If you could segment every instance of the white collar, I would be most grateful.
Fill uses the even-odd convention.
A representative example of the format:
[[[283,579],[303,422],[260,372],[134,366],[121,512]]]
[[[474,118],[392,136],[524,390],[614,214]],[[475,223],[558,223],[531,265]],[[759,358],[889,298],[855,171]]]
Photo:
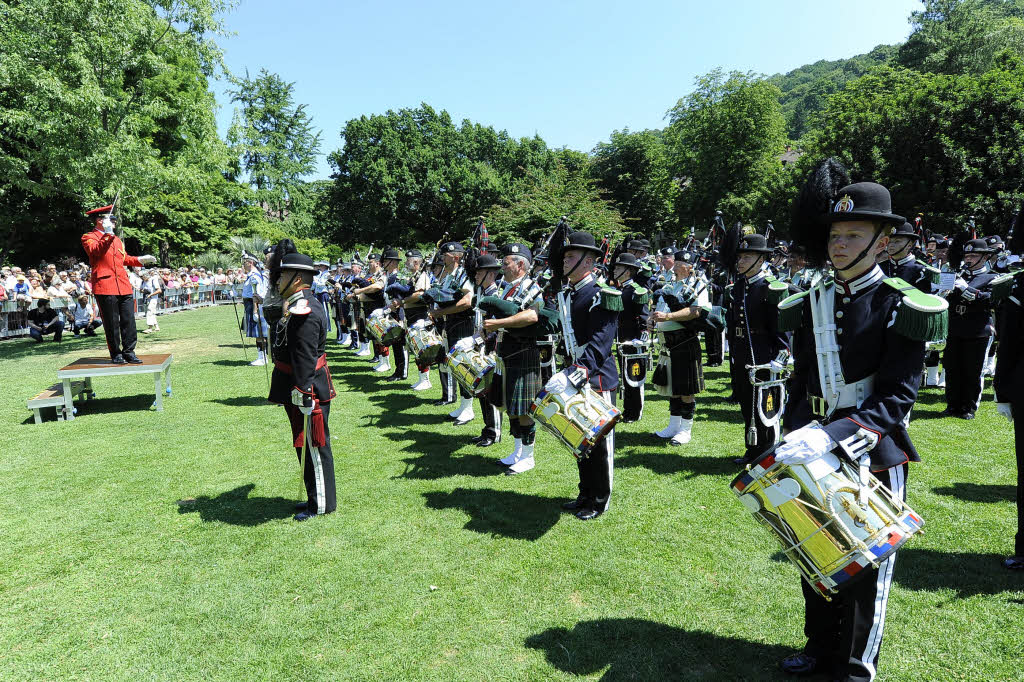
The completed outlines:
[[[759,281],[764,278],[766,274],[764,270],[760,270],[754,276],[749,278],[745,278],[748,285],[755,283]]]
[[[844,282],[837,277],[835,281],[838,288],[842,289],[846,296],[858,293],[868,288],[884,278],[884,274],[879,266],[876,263],[872,268],[865,273],[851,280]]]
[[[979,275],[988,272],[989,268],[989,263],[986,261],[977,269],[969,271],[971,275]]]
[[[593,273],[588,273],[584,277],[571,287],[573,291],[577,291],[593,281]]]

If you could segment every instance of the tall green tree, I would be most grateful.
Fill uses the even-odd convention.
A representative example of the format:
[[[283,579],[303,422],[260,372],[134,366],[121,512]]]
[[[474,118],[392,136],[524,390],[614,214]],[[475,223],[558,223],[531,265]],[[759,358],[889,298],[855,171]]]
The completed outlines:
[[[680,225],[706,225],[720,208],[730,220],[762,221],[768,218],[767,209],[769,194],[784,171],[780,158],[786,147],[786,122],[779,103],[780,92],[777,86],[751,73],[732,72],[727,75],[718,69],[696,79],[695,90],[669,110],[670,124],[665,132],[670,155],[670,168],[682,184],[676,203],[676,214]]]
[[[232,102],[238,105],[228,135],[228,142],[239,158],[238,169],[255,192],[257,199],[268,219],[286,220],[292,195],[302,183],[304,178],[314,172],[320,145],[320,133],[315,130],[311,116],[307,113],[305,104],[296,104],[294,100],[294,83],[286,82],[277,75],[262,69],[255,79],[247,77],[231,79],[235,87],[230,91]]]
[[[1024,199],[1024,71],[1024,62],[1015,57],[1005,57],[999,67],[978,76],[930,74],[899,68],[885,68],[853,82],[829,101],[821,126],[809,144],[809,159],[833,154],[847,161],[854,179],[877,181],[891,188],[897,212],[910,216],[923,211],[930,228],[948,233],[961,227],[969,215],[976,215],[984,233],[1004,232]]]
[[[910,19],[913,29],[911,36],[899,49],[895,57],[895,64],[919,71],[935,73],[979,75],[994,68],[999,55],[1007,51],[1024,56],[1024,0],[923,0],[923,9],[913,13]]]
[[[476,217],[493,204],[510,197],[513,183],[533,172],[551,172],[559,158],[540,138],[513,139],[505,132],[465,120],[458,127],[447,113],[423,104],[419,108],[385,112],[348,121],[342,133],[343,147],[328,156],[334,171],[332,188],[328,202],[327,218],[333,229],[334,240],[346,246],[355,243],[418,243],[435,241],[448,231],[455,239],[469,236]]]
[[[627,129],[622,131],[613,131],[608,142],[599,143],[593,150],[592,172],[599,186],[616,205],[627,224],[637,231],[649,233],[663,229],[674,219],[673,207],[677,186],[672,180],[666,147],[660,131],[631,132]]]
[[[213,116],[214,100],[206,82],[220,63],[220,52],[211,37],[221,32],[222,0],[94,0],[24,0],[0,5],[0,177],[0,260],[15,247],[28,257],[44,243],[52,251],[55,244],[69,244],[68,253],[80,255],[76,237],[85,224],[81,210],[112,199],[120,189],[128,226],[140,219],[163,226],[182,209],[173,197],[191,197],[201,203],[218,191],[225,154],[218,144]],[[132,227],[125,234],[130,238],[138,236]]]

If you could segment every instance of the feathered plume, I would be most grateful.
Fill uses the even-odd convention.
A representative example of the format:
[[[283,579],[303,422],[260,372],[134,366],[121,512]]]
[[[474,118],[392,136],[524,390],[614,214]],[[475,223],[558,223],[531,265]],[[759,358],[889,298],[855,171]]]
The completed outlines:
[[[793,238],[793,242],[805,247],[807,263],[812,267],[819,268],[827,263],[827,226],[826,219],[831,209],[831,201],[839,189],[850,184],[850,177],[844,166],[835,157],[830,157],[819,164],[810,174],[794,203],[792,212],[793,218],[790,233]]]
[[[741,240],[742,227],[742,223],[738,221],[726,231],[719,249],[718,264],[728,272],[732,272],[735,267],[737,251]]]
[[[967,242],[974,238],[971,227],[965,227],[953,237],[947,253],[947,257],[949,264],[954,271],[959,271],[962,265],[964,252],[964,248]]]
[[[276,286],[281,272],[280,264],[283,257],[288,254],[297,252],[297,249],[291,239],[286,238],[279,241],[275,246],[268,264],[270,283]]]
[[[554,291],[560,290],[562,286],[564,277],[563,262],[563,258],[565,247],[568,243],[568,239],[570,232],[568,221],[566,216],[562,216],[550,240],[548,264],[552,273],[552,277],[549,286],[554,287]]]

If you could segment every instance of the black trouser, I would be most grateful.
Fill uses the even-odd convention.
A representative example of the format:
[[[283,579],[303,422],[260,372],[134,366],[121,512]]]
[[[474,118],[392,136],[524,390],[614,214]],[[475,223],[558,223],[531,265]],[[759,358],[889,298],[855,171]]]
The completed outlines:
[[[319,447],[312,446],[310,428],[304,435],[306,442],[306,459],[304,469],[304,483],[307,496],[307,513],[325,514],[335,511],[337,506],[333,457],[330,444],[329,419],[330,403],[319,403],[323,416],[325,444]],[[295,449],[301,466],[302,462],[302,447]],[[285,405],[287,411],[299,409],[291,405]]]
[[[618,354],[620,378],[620,388],[622,396],[622,421],[626,423],[639,421],[642,417],[645,400],[645,385],[632,386],[625,380],[628,372],[628,368],[621,354]],[[644,364],[648,365],[649,361],[643,360]]]
[[[614,428],[607,436],[591,449],[587,457],[578,461],[579,481],[579,497],[595,510],[603,512],[609,508],[613,481],[614,451]],[[601,395],[614,406],[617,391],[604,391]]]
[[[864,568],[856,582],[844,588],[828,602],[802,579],[801,584],[805,602],[805,635],[808,639],[804,652],[819,659],[819,670],[826,671],[832,667],[832,678],[857,682],[867,682],[873,678],[877,665],[882,638],[885,614],[895,561],[895,553],[880,564],[879,568]],[[907,464],[874,474],[878,479],[892,490],[896,497],[906,498],[905,488]]]
[[[722,364],[724,360],[724,349],[723,336],[721,332],[707,331],[704,333],[705,347],[707,358],[707,364],[711,366],[717,366]]]
[[[394,375],[403,379],[407,378],[408,374],[408,350],[405,343],[405,332],[399,336],[397,340],[390,345],[391,351],[391,355],[394,361]]]
[[[56,317],[51,325],[43,326],[41,330],[30,327],[28,332],[32,338],[38,342],[42,341],[43,337],[52,333],[54,334],[54,341],[59,342],[62,340],[62,335],[64,328],[64,324]]]
[[[943,356],[943,364],[946,374],[946,383],[945,394],[948,409],[958,414],[977,412],[983,388],[983,369],[989,340],[989,336],[977,338],[965,338],[949,337]]]
[[[481,438],[490,438],[496,443],[500,441],[502,430],[502,418],[503,414],[490,400],[487,391],[478,397],[481,413],[483,418],[484,426],[481,432]]]
[[[95,299],[100,310],[109,354],[112,359],[119,355],[130,353],[134,353],[137,342],[137,334],[134,316],[133,299],[132,294],[116,295],[96,294]]]
[[[95,319],[90,322],[81,324],[74,322],[72,324],[72,332],[77,335],[80,330],[84,330],[87,335],[95,335],[95,329],[102,325],[102,321]]]
[[[765,452],[773,446],[780,431],[777,425],[773,427],[766,427],[756,415],[757,406],[755,402],[756,396],[756,389],[750,382],[749,373],[738,365],[745,365],[747,360],[737,355],[730,355],[730,373],[733,390],[734,398],[740,405],[744,423],[745,459],[752,460]],[[752,423],[756,433],[756,444],[747,443],[747,432]]]
[[[1015,542],[1014,556],[1024,557],[1024,401],[1012,403],[1012,410],[1015,436],[1014,436],[1017,467],[1017,489],[1016,494],[1018,521],[1018,527]]]

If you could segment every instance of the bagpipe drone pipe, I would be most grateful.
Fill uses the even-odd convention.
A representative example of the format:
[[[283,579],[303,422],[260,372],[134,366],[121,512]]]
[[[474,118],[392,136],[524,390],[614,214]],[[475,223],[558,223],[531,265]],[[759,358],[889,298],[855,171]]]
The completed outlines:
[[[670,312],[676,312],[695,305],[700,295],[707,286],[705,282],[698,291],[688,285],[678,292],[672,291],[670,286],[664,286],[652,293],[653,305],[657,306],[660,301],[664,301]],[[724,330],[725,326],[724,312],[722,306],[699,306],[699,317],[681,323],[684,327],[693,333],[718,334]]]

